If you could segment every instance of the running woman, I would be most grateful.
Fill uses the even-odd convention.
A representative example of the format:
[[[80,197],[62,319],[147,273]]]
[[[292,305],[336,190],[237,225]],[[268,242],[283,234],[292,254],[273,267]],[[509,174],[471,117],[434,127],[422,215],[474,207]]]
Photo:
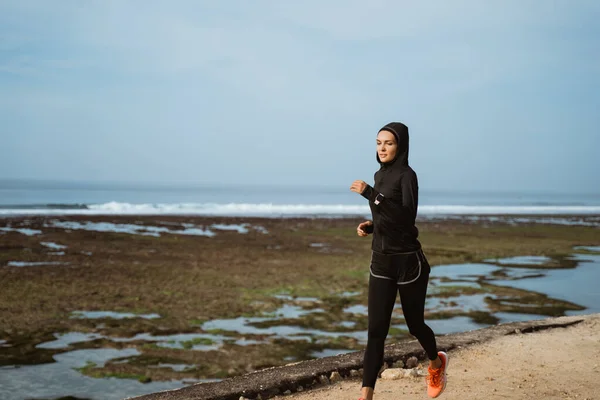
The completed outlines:
[[[408,127],[401,123],[393,122],[380,129],[377,136],[377,159],[381,168],[375,173],[374,188],[359,179],[351,184],[351,190],[361,195],[369,201],[373,220],[358,224],[357,233],[361,238],[372,234],[372,253],[370,269],[368,301],[368,340],[363,362],[363,379],[360,400],[372,400],[378,374],[383,364],[384,345],[389,330],[394,303],[399,292],[403,314],[411,335],[415,336],[427,354],[430,361],[427,379],[427,394],[433,398],[438,397],[445,389],[447,378],[448,355],[442,351],[438,352],[434,332],[424,323],[424,308],[430,268],[418,239],[418,230],[415,224],[418,204],[418,184],[417,175],[408,163],[409,142]]]

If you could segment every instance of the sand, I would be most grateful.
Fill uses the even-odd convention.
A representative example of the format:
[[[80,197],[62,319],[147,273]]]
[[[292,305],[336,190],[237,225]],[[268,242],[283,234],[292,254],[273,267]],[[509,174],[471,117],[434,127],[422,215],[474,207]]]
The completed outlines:
[[[600,315],[595,315],[577,325],[566,328],[555,328],[533,333],[504,336],[483,344],[476,345],[450,352],[450,362],[448,372],[448,382],[445,392],[438,398],[447,400],[484,399],[529,399],[533,398],[556,399],[600,399]],[[377,381],[374,400],[417,399],[427,399],[424,377]],[[339,383],[308,391],[274,398],[280,400],[357,400],[360,395],[361,380],[345,380]]]

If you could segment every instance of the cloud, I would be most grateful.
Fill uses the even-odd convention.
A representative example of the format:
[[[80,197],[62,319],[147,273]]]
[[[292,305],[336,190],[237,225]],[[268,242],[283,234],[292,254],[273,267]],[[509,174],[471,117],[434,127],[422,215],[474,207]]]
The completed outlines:
[[[49,126],[59,138],[71,137],[75,128],[102,152],[118,145],[133,150],[143,140],[147,154],[157,154],[166,147],[175,151],[176,145],[160,144],[168,134],[177,143],[195,143],[201,156],[194,157],[193,145],[181,150],[200,168],[215,161],[214,146],[219,145],[219,135],[237,138],[241,147],[229,151],[243,164],[253,160],[246,149],[253,148],[254,159],[260,158],[265,168],[253,170],[258,174],[267,172],[270,157],[294,167],[307,162],[301,154],[311,154],[311,173],[325,167],[330,156],[348,167],[352,173],[372,164],[361,157],[370,132],[389,119],[406,119],[416,134],[414,160],[424,166],[431,157],[448,167],[449,176],[464,172],[457,159],[481,163],[480,155],[491,147],[498,150],[482,168],[496,169],[502,162],[502,154],[517,142],[524,150],[517,155],[525,162],[527,152],[540,143],[535,132],[546,131],[551,135],[568,117],[581,127],[577,132],[586,132],[595,117],[588,111],[599,96],[589,89],[600,82],[597,23],[600,3],[582,0],[575,3],[526,1],[370,1],[343,0],[198,2],[194,1],[73,1],[28,3],[15,0],[0,2],[0,86],[0,104],[6,116],[20,115],[23,135],[42,137]],[[275,155],[283,129],[299,155]],[[509,120],[514,129],[502,128]],[[346,174],[335,170],[323,174]],[[125,154],[119,165],[127,165]]]

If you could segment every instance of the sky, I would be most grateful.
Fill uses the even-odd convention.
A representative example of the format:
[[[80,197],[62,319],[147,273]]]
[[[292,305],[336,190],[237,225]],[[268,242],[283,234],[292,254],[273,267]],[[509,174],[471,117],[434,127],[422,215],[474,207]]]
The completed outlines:
[[[375,140],[378,129],[390,121],[404,121],[410,132],[410,163],[418,176],[421,189],[577,192],[600,193],[600,2],[592,0],[389,1],[321,0],[294,1],[98,0],[1,0],[0,13],[0,178],[105,182],[325,185],[348,186],[357,178],[372,183],[376,169]]]

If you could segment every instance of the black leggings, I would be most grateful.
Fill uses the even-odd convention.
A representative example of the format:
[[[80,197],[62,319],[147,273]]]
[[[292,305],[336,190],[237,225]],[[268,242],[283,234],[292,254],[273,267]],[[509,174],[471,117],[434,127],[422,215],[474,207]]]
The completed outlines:
[[[436,341],[434,333],[424,322],[424,309],[427,287],[429,279],[429,265],[422,270],[420,277],[413,283],[399,285],[392,280],[370,276],[369,281],[368,308],[368,340],[363,363],[363,387],[374,388],[377,377],[383,363],[384,345],[390,326],[392,313],[397,294],[400,294],[401,304],[405,320],[411,335],[415,336],[426,352],[430,360],[434,360],[438,357]]]

